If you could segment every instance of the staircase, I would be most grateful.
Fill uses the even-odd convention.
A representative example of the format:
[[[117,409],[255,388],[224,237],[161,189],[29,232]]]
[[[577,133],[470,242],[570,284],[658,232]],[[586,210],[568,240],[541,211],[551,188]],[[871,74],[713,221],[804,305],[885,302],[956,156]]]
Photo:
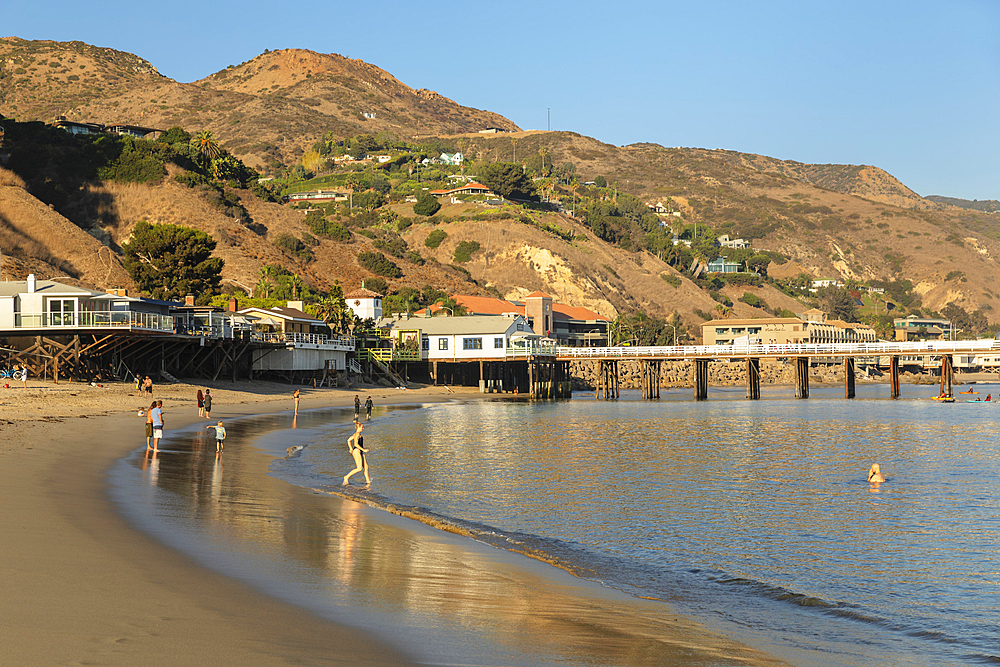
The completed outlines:
[[[159,373],[161,379],[173,383],[179,383],[178,379],[166,371],[164,370],[160,370]]]
[[[398,387],[406,386],[407,383],[399,375],[392,371],[388,364],[377,358],[373,354],[370,358],[385,375]]]

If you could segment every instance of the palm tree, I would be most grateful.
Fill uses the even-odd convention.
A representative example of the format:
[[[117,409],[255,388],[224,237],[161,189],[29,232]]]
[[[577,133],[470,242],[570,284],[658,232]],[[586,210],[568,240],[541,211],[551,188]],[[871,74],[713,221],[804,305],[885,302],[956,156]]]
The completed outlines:
[[[732,313],[732,308],[720,303],[715,306],[715,310],[719,315],[720,319],[728,319]]]
[[[222,150],[213,134],[210,130],[203,130],[192,137],[190,144],[196,148],[206,161],[206,163],[218,157],[222,154]]]
[[[269,294],[274,286],[274,284],[268,275],[262,275],[260,279],[253,290],[254,293],[263,298],[269,298]]]

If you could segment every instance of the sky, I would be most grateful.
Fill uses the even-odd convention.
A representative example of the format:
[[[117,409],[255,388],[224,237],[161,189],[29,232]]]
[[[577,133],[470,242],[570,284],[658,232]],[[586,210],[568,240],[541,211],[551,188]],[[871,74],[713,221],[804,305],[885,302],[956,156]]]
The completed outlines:
[[[886,170],[919,194],[1000,200],[1000,0],[872,0],[642,1],[510,2],[494,5],[443,0],[436,3],[380,3],[301,0],[290,4],[244,0],[158,2],[105,0],[98,11],[81,11],[79,3],[51,0],[3,13],[0,34],[28,39],[73,40],[133,53],[151,62],[163,75],[188,83],[271,50],[299,48],[357,58],[380,67],[413,88],[429,88],[465,106],[498,112],[524,129],[569,130],[617,145],[648,141],[666,146],[718,148],[816,164],[870,164]]]

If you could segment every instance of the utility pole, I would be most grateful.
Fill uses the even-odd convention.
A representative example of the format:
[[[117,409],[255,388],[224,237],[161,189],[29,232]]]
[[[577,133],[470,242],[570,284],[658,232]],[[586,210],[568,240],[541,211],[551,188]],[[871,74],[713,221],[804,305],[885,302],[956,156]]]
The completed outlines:
[[[551,125],[550,108],[547,108],[547,131],[551,131]]]

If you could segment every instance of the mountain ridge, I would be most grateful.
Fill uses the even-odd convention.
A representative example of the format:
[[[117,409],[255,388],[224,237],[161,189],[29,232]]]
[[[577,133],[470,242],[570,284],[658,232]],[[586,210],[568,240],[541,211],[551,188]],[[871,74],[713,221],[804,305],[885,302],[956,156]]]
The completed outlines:
[[[346,138],[361,133],[391,132],[401,137],[437,137],[475,162],[512,161],[571,166],[582,183],[602,175],[619,191],[632,193],[649,203],[665,202],[683,217],[665,219],[669,225],[698,224],[752,240],[755,248],[776,253],[812,275],[868,280],[910,279],[929,309],[952,304],[985,311],[994,321],[1000,274],[993,259],[1000,254],[1000,235],[991,216],[920,196],[885,171],[870,165],[815,165],[726,150],[663,147],[649,142],[620,147],[572,132],[523,131],[499,114],[464,107],[432,91],[410,88],[377,66],[340,56],[296,49],[269,52],[186,85],[162,76],[146,61],[74,42],[35,42],[6,38],[0,41],[0,82],[17,84],[0,93],[0,113],[23,120],[49,120],[69,107],[80,121],[125,122],[155,127],[176,124],[193,131],[211,128],[224,147],[253,166],[289,165],[326,133]],[[663,296],[667,270],[660,270],[652,253],[623,250],[607,261],[612,267],[629,263],[648,267],[619,282],[585,259],[587,247],[604,248],[582,220],[550,215],[538,222],[571,227],[582,240],[576,252],[517,223],[461,224],[463,237],[491,248],[467,267],[503,293],[517,292],[509,278],[519,275],[520,287],[576,295],[586,303],[619,311],[642,307],[656,313],[710,311],[714,303],[679,273],[683,290]],[[139,217],[197,226],[220,236],[227,261],[227,278],[246,283],[265,262],[284,262],[318,285],[328,287],[334,274],[351,288],[367,275],[350,254],[372,247],[363,237],[343,247],[322,240],[315,265],[297,264],[272,246],[276,234],[307,232],[300,214],[241,194],[267,233],[258,239],[205,211],[197,192],[166,183],[130,188],[106,183],[98,197],[114,202],[118,222],[108,224],[89,216],[95,206],[80,202],[66,211],[73,223],[113,245],[121,242]],[[437,266],[406,266],[409,275],[392,285],[413,285],[440,275],[441,286],[477,294],[484,289],[448,266],[449,256],[436,251]],[[430,227],[419,223],[403,234],[419,246]],[[568,210],[577,190],[563,188],[554,194]],[[76,70],[93,74],[88,88],[69,78]],[[412,216],[412,207],[399,203],[389,207],[396,215]],[[494,276],[485,263],[502,260],[508,268]],[[490,136],[477,132],[487,125],[511,131]],[[736,315],[765,314],[736,302]],[[452,217],[465,209],[446,204],[445,214]],[[609,197],[581,183],[579,192]],[[776,292],[767,300],[773,307],[781,297]],[[375,118],[362,118],[364,110],[373,110]],[[541,249],[554,253],[542,262]]]

